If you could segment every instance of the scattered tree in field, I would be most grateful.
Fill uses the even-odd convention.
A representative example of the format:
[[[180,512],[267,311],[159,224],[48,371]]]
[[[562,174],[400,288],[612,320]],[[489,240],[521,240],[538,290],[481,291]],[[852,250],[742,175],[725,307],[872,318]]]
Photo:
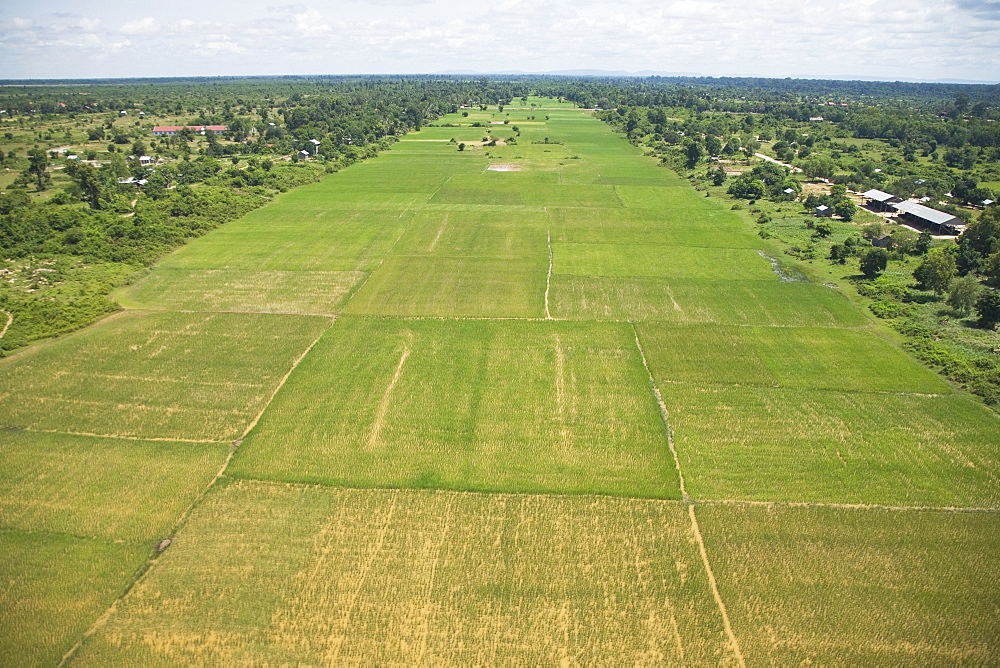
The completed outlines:
[[[870,241],[877,239],[883,236],[885,228],[883,224],[879,222],[875,222],[865,225],[862,229],[862,233],[864,238]]]
[[[73,179],[91,208],[95,210],[100,209],[100,198],[102,190],[102,185],[99,173],[94,167],[86,163],[74,162],[70,162],[66,167],[66,173]]]
[[[814,229],[814,236],[820,238],[824,238],[829,237],[832,233],[832,228],[829,222],[820,222],[815,224]]]
[[[695,167],[704,155],[704,151],[701,144],[695,141],[690,141],[685,148],[686,162],[686,166],[690,169]]]
[[[943,294],[949,287],[957,272],[954,254],[943,249],[937,249],[927,254],[927,255],[912,273],[920,289],[933,291],[937,295]]]
[[[1000,291],[988,290],[982,293],[977,299],[975,307],[979,315],[977,323],[979,327],[992,330],[1000,323]]]
[[[878,248],[872,248],[863,255],[860,264],[860,269],[866,278],[870,279],[874,279],[885,270],[888,264],[888,254],[884,249]]]
[[[978,270],[985,259],[995,253],[1000,251],[1000,207],[991,207],[986,210],[966,228],[959,240],[959,269],[963,274]]]
[[[915,248],[917,254],[923,255],[929,252],[933,241],[931,233],[927,230],[923,230],[919,235]]]
[[[464,151],[466,147],[466,144],[463,142],[458,144],[458,151]]]
[[[766,191],[766,187],[763,181],[753,178],[748,174],[743,174],[733,180],[727,192],[731,195],[737,198],[754,200],[763,197]]]
[[[977,279],[971,275],[966,276],[955,279],[951,283],[947,300],[947,304],[963,315],[969,315],[975,307],[977,301],[982,291],[982,287]]]
[[[919,238],[916,232],[904,227],[895,227],[891,233],[891,249],[903,254],[911,254],[915,252]]]
[[[805,160],[802,166],[803,171],[808,177],[819,179],[831,179],[836,169],[836,164],[831,159],[814,155]]]
[[[719,155],[722,149],[722,143],[720,139],[714,135],[710,134],[706,136],[704,141],[705,147],[709,155]]]
[[[855,203],[848,199],[842,199],[834,204],[833,209],[834,214],[846,221],[852,221],[857,209]]]
[[[47,173],[48,162],[48,158],[44,150],[36,148],[28,150],[29,166],[26,173],[33,178],[37,185],[37,190],[41,191],[45,190],[49,177]]]

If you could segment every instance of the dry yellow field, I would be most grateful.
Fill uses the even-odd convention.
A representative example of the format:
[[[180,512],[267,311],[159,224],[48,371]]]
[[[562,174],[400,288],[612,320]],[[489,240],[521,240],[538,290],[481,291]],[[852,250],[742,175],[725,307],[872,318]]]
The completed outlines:
[[[509,495],[399,490],[352,490],[227,479],[195,511],[178,539],[75,658],[77,664],[309,664],[497,665],[512,660],[525,664],[707,665],[732,662],[733,657],[712,599],[685,507],[681,503],[580,496]]]

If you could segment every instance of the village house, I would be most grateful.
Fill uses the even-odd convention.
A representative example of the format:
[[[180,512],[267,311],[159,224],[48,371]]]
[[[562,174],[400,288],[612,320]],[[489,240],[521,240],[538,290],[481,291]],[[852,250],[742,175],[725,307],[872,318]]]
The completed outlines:
[[[154,136],[173,136],[177,134],[186,127],[195,134],[204,135],[208,132],[218,133],[225,132],[228,128],[222,125],[198,125],[194,126],[154,126],[153,131]]]

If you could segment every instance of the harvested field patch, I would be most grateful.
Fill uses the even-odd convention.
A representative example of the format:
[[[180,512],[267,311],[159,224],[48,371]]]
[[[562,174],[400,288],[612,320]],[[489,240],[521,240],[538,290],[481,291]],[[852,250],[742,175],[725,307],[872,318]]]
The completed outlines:
[[[339,490],[235,481],[216,489],[193,514],[182,538],[156,562],[155,570],[128,595],[104,629],[84,645],[78,664],[167,663],[439,664],[488,665],[515,660],[529,664],[578,663],[717,664],[730,658],[683,507],[674,503],[588,497],[512,496],[410,491]],[[249,540],[253,536],[270,536],[274,540]]]
[[[287,372],[295,358],[331,323],[329,318],[249,314],[161,313],[130,312],[109,319],[67,337],[27,351],[0,364],[0,413],[4,426],[38,430],[148,439],[233,441],[265,405],[281,377]]]
[[[0,630],[0,663],[13,666],[57,665],[63,655],[116,598],[130,581],[149,553],[149,545],[83,539],[60,534],[34,533],[0,530]]]
[[[321,314],[334,314],[355,285],[361,282],[367,274],[359,271],[267,271],[214,269],[192,270],[157,268],[127,290],[120,301],[131,308],[149,308],[178,310]]]
[[[996,578],[1000,571],[1000,515],[938,512],[904,512],[818,508],[773,508],[707,505],[696,508],[719,585],[749,665],[992,665],[1000,661],[1000,618],[997,614]]]

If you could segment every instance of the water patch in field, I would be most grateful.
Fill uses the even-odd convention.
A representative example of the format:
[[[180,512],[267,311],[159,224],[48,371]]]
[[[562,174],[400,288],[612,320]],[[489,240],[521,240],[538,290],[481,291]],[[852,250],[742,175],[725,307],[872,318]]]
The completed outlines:
[[[771,263],[772,269],[782,282],[809,282],[806,276],[797,270],[782,265],[777,259],[770,256],[758,249],[759,255]]]

